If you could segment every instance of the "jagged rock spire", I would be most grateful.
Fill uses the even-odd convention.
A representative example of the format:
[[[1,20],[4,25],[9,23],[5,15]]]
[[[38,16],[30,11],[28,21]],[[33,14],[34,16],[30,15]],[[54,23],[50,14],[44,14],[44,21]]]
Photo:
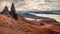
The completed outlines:
[[[9,11],[7,6],[5,6],[5,7],[1,13],[2,14],[7,14],[5,15],[9,14]]]
[[[12,3],[10,14],[14,19],[17,19],[17,12],[16,14],[14,3]]]
[[[7,6],[5,6],[4,10],[0,13],[3,14],[4,14],[8,16],[9,17],[11,17],[15,19],[18,19],[17,14],[15,10],[14,2],[13,4],[12,2],[11,11],[9,11]]]
[[[13,13],[16,13],[15,7],[13,2],[12,4],[11,9],[12,14]]]

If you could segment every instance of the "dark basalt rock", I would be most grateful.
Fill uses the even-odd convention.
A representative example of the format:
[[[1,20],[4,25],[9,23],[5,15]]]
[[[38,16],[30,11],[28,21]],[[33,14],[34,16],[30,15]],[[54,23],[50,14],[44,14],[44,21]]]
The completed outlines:
[[[8,15],[9,13],[8,7],[6,5],[5,7],[1,13],[1,14],[5,14]]]
[[[12,4],[10,14],[14,19],[18,19],[17,14],[15,10],[15,7],[13,2]]]
[[[12,2],[11,11],[9,11],[7,6],[5,6],[4,10],[0,13],[3,14],[4,14],[8,16],[9,17],[11,17],[15,19],[18,19],[17,14],[15,10],[14,2],[13,4]]]
[[[11,17],[7,6],[5,6],[5,7],[1,13],[2,14],[4,14],[8,16],[9,17]]]

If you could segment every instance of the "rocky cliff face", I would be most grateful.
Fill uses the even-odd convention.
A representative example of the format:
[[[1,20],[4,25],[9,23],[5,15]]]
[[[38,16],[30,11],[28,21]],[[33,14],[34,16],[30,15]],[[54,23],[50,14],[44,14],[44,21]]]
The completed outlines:
[[[15,7],[13,2],[12,4],[10,14],[14,19],[18,19],[17,14],[15,10]]]
[[[15,10],[15,7],[13,3],[12,2],[11,11],[9,11],[7,6],[5,6],[4,10],[0,13],[2,14],[6,14],[6,15],[15,19],[18,19],[17,14]]]
[[[7,6],[5,6],[5,9],[1,12],[0,17],[0,34],[60,34],[60,27],[57,23],[57,26],[56,23],[52,24],[51,24],[44,23],[43,25],[40,21],[39,23],[35,22],[34,23],[37,23],[37,25],[33,25],[33,21],[32,20],[32,25],[31,23],[30,25],[31,21],[29,21],[25,20],[23,16],[17,14],[14,7],[14,4],[12,4],[11,11],[8,10]],[[38,25],[40,22],[42,25],[43,26]],[[10,16],[10,17],[7,16],[11,15]],[[12,7],[13,7],[13,8],[12,9]],[[16,19],[17,19],[17,20],[16,21]]]
[[[5,6],[5,7],[1,13],[4,14],[9,14],[9,11],[7,6]]]
[[[9,11],[7,6],[5,6],[5,7],[1,13],[2,14],[8,15],[9,17]]]

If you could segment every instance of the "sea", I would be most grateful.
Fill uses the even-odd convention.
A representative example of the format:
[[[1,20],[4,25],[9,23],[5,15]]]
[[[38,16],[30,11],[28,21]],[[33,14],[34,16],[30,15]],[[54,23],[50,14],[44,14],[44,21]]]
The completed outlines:
[[[30,17],[36,16],[41,17],[39,16],[46,17],[53,18],[54,19],[59,22],[60,22],[60,10],[54,10],[52,11],[24,11],[18,12],[18,13],[26,18],[28,18],[32,20]]]

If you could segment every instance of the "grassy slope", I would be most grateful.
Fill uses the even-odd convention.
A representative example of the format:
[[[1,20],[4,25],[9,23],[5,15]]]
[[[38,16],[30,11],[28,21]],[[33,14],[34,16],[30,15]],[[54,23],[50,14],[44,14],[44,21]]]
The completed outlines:
[[[11,16],[10,18],[5,15],[1,14],[0,17],[0,34],[60,34],[60,26],[59,26],[52,24],[46,24],[43,26],[39,26],[28,23],[28,21],[26,21],[23,17],[19,16],[18,19],[19,20],[14,20]]]

